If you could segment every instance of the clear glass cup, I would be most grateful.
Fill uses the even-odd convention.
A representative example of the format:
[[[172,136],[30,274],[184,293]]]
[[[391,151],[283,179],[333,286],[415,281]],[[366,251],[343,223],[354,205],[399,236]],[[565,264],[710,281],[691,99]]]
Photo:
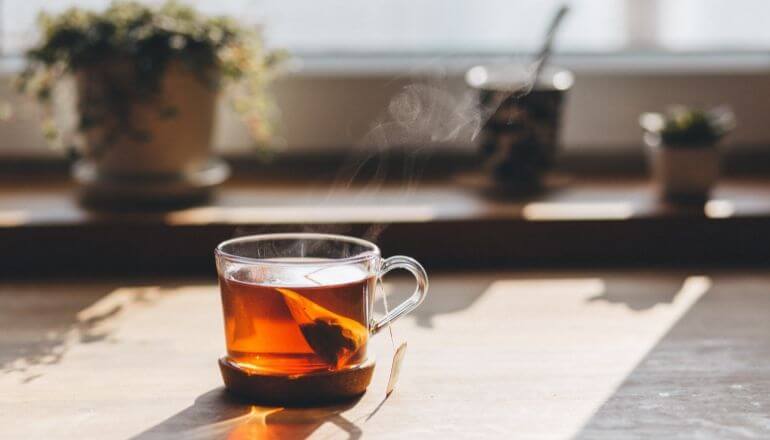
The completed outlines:
[[[289,233],[246,236],[226,241],[217,246],[215,253],[222,299],[228,360],[240,369],[263,374],[292,375],[341,370],[357,367],[368,361],[367,346],[369,338],[393,321],[415,309],[425,298],[428,288],[427,274],[418,262],[408,257],[398,256],[383,259],[377,246],[367,241],[346,236],[308,233]],[[376,321],[372,315],[375,294],[382,277],[392,269],[405,269],[415,276],[417,284],[414,294]]]

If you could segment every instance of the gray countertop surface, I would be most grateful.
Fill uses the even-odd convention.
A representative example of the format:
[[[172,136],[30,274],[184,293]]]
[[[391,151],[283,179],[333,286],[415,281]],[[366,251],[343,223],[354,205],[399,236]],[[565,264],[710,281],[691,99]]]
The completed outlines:
[[[409,343],[397,391],[383,400],[392,349],[385,331],[371,342],[378,358],[374,381],[360,401],[324,408],[285,409],[251,405],[227,397],[215,362],[225,349],[218,289],[212,279],[144,279],[23,281],[0,283],[0,438],[125,439],[202,438],[529,438],[542,439],[599,438],[770,438],[770,275],[760,271],[577,271],[433,273],[428,301],[394,327],[395,338]],[[384,291],[403,297],[411,287],[411,278],[387,278]]]

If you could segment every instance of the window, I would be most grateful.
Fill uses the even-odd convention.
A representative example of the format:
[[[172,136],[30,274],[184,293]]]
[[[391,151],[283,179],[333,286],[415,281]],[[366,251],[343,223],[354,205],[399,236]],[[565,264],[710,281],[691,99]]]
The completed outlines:
[[[254,23],[265,23],[267,40],[273,45],[286,48],[303,55],[344,54],[504,54],[531,51],[536,47],[553,10],[562,2],[557,0],[485,0],[481,1],[453,0],[374,0],[361,1],[343,0],[223,0],[217,1],[187,0],[206,13],[229,14]],[[766,18],[770,12],[770,3],[765,0],[570,0],[572,10],[558,41],[559,51],[583,53],[612,53],[629,49],[646,49],[686,51],[728,51],[763,50],[770,47],[770,27],[766,26]],[[39,10],[58,11],[73,5],[98,8],[108,4],[108,0],[61,0],[54,2],[44,0],[6,1],[2,2],[1,38],[3,54],[19,54],[34,38],[34,21]]]
[[[664,48],[676,50],[703,51],[756,50],[767,50],[770,46],[770,29],[767,25],[767,19],[770,12],[770,3],[765,0],[682,0],[666,1],[658,0],[656,14],[658,43]]]
[[[492,61],[527,61],[538,46],[553,12],[564,1],[552,0],[180,0],[210,14],[227,14],[249,23],[262,24],[269,46],[285,48],[304,62],[304,68],[277,87],[277,102],[284,115],[285,143],[294,150],[314,150],[345,146],[358,142],[388,103],[390,93],[399,88],[394,79],[407,83],[413,79],[408,75],[425,67],[431,72],[446,68],[454,82],[450,93],[462,93],[462,74],[473,63]],[[555,62],[578,71],[578,80],[565,109],[563,144],[567,149],[593,147],[639,149],[638,113],[677,103],[699,105],[731,104],[741,123],[729,142],[744,145],[770,144],[770,130],[761,115],[770,111],[770,105],[754,99],[769,90],[765,76],[770,70],[770,29],[765,22],[770,13],[769,0],[569,0],[571,11],[557,37]],[[41,10],[56,12],[74,5],[103,9],[110,0],[0,0],[0,55],[16,59],[35,39],[35,17]],[[0,125],[0,156],[11,151],[21,154],[49,154],[39,133],[37,119],[31,107],[19,112],[15,124]],[[224,151],[243,149],[251,141],[234,117],[222,117],[215,145]],[[319,118],[318,108],[335,108]],[[355,78],[355,88],[340,83]],[[683,82],[681,74],[694,75]],[[156,5],[164,0],[149,0]]]

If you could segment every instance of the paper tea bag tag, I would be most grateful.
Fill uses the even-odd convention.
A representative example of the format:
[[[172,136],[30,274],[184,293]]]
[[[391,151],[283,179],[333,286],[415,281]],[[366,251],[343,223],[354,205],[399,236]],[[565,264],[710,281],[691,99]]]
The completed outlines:
[[[407,341],[402,342],[396,349],[396,339],[394,335],[392,323],[388,325],[388,331],[392,348],[393,346],[394,351],[389,378],[386,389],[386,399],[391,395],[394,390],[398,380],[400,373],[407,346]],[[387,300],[387,295],[383,295],[383,303],[386,316],[389,312],[389,308]]]
[[[394,353],[390,374],[386,390],[386,397],[390,395],[394,390],[399,377],[400,372],[402,363],[404,358],[407,346],[407,342],[403,342]]]

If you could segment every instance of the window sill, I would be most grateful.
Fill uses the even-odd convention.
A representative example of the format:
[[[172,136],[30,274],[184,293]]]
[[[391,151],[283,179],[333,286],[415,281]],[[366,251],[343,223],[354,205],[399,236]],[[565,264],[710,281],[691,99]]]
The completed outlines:
[[[770,56],[764,53],[688,54],[627,54],[612,55],[577,54],[557,56],[554,61],[577,70],[576,82],[566,101],[561,138],[564,149],[570,153],[588,149],[615,150],[632,157],[641,155],[641,137],[637,117],[644,111],[661,110],[672,104],[707,105],[728,104],[735,110],[739,124],[735,132],[725,140],[727,148],[770,144],[770,130],[764,116],[770,112],[770,103],[755,98],[770,93],[766,75],[770,70]],[[441,96],[463,102],[473,93],[463,82],[463,73],[468,66],[480,62],[492,62],[497,58],[492,54],[478,58],[417,56],[410,58],[397,55],[382,57],[347,57],[328,55],[298,57],[304,64],[274,83],[273,93],[283,116],[278,128],[287,150],[315,155],[342,146],[361,146],[374,124],[391,121],[388,111],[391,100],[415,83],[440,89]],[[19,100],[16,120],[0,124],[0,159],[15,154],[31,154],[52,158],[52,153],[44,148],[35,107]],[[213,143],[217,151],[227,153],[244,150],[251,140],[244,126],[227,106],[221,106]],[[21,66],[21,60],[4,59],[0,70],[8,75]],[[0,100],[15,98],[10,88],[0,88]],[[472,152],[473,146],[466,140],[451,147]],[[427,94],[424,105],[430,108],[432,94]],[[425,85],[426,75],[439,75],[429,79]]]
[[[759,264],[770,258],[770,181],[766,179],[724,179],[705,207],[678,207],[660,203],[646,180],[629,178],[587,179],[553,176],[550,190],[538,196],[512,198],[496,193],[485,180],[471,173],[448,178],[434,177],[412,186],[385,181],[378,188],[340,185],[330,190],[329,180],[300,181],[285,177],[237,178],[225,185],[214,199],[203,206],[159,212],[101,212],[85,210],[78,205],[74,187],[67,179],[9,180],[0,183],[0,247],[11,250],[0,257],[0,273],[9,276],[59,274],[206,273],[211,270],[211,251],[217,243],[235,235],[283,231],[313,230],[362,236],[377,241],[387,255],[396,252],[415,256],[430,267],[583,266],[598,264],[630,265],[733,264]]]
[[[578,74],[609,75],[648,74],[686,74],[731,75],[745,73],[770,73],[770,55],[766,52],[676,52],[654,51],[625,51],[613,53],[568,53],[554,54],[550,63],[570,69]],[[429,76],[433,75],[462,77],[467,69],[475,65],[488,64],[523,63],[532,58],[534,54],[522,53],[512,54],[494,53],[467,55],[446,53],[416,54],[368,54],[327,53],[323,54],[295,54],[295,58],[287,65],[291,75],[299,77],[308,76],[360,77],[404,75]]]
[[[342,77],[412,75],[462,75],[469,67],[480,64],[518,63],[526,62],[535,55],[528,53],[491,53],[469,54],[445,53],[382,53],[378,54],[360,53],[295,53],[286,66],[288,75],[296,77],[331,76]],[[584,74],[668,74],[672,73],[691,74],[725,74],[770,72],[770,55],[764,51],[671,52],[667,51],[623,51],[608,53],[558,53],[553,55],[551,63]],[[0,56],[0,75],[11,75],[22,71],[24,64],[22,56]]]

